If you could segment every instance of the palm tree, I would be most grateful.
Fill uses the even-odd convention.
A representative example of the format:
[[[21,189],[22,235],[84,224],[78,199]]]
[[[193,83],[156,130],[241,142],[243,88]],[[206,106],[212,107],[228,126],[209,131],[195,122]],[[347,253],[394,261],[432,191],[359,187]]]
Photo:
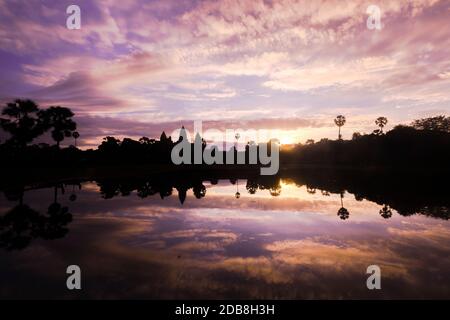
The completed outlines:
[[[48,207],[47,214],[41,218],[41,221],[39,231],[39,236],[44,239],[49,240],[61,238],[65,236],[69,231],[66,227],[72,220],[72,215],[69,211],[69,208],[61,205],[57,200],[58,194],[58,189],[59,187],[64,195],[64,184],[59,185],[54,185],[54,199],[52,204]]]
[[[345,207],[344,209],[343,203],[344,193],[342,192],[340,193],[341,203],[341,208],[339,209],[337,214],[340,218],[340,219],[344,220],[348,219],[350,214],[348,210]]]
[[[238,199],[239,199],[241,195],[239,191],[239,182],[240,181],[236,180],[237,190],[236,188],[235,198]],[[240,134],[235,134],[238,135]],[[236,139],[238,139],[237,137]]]
[[[76,183],[72,184],[72,193],[69,198],[69,201],[74,202],[72,201],[76,201],[77,197],[75,190],[75,186],[77,185],[79,190],[81,190],[81,185],[80,183],[74,184]]]
[[[43,126],[46,130],[51,129],[51,135],[57,146],[59,149],[60,143],[66,137],[71,137],[77,126],[75,122],[71,119],[74,115],[70,109],[58,106],[53,106],[46,109],[38,112],[38,116],[43,120]]]
[[[346,208],[342,207],[338,210],[338,211],[337,215],[341,218],[340,219],[344,220],[348,219],[350,214],[349,215],[349,211]]]
[[[39,110],[38,106],[33,100],[22,100],[18,99],[13,102],[7,104],[1,113],[8,118],[0,118],[0,127],[11,135],[9,141],[23,148],[28,143],[38,136],[43,133],[43,131],[36,117]]]
[[[338,140],[342,140],[341,129],[341,127],[345,125],[346,121],[346,120],[345,116],[341,115],[338,115],[335,119],[334,121],[335,123],[339,128]]]
[[[385,204],[381,210],[379,212],[381,216],[385,219],[387,219],[391,217],[392,217],[392,211],[389,206]]]
[[[72,133],[72,137],[74,138],[75,142],[75,149],[77,146],[77,140],[80,136],[80,134],[76,131]]]
[[[383,129],[386,125],[388,122],[387,118],[385,117],[379,117],[375,120],[375,124],[380,127],[380,134],[383,134]]]

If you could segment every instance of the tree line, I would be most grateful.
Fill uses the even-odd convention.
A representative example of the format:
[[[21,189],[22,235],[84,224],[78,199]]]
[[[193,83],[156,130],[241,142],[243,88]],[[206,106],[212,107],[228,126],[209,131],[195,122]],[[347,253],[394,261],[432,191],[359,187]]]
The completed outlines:
[[[40,136],[49,131],[58,148],[60,144],[65,138],[72,137],[76,140],[80,135],[76,130],[77,126],[76,122],[72,119],[74,115],[72,111],[68,108],[57,106],[51,106],[46,109],[40,109],[38,105],[33,100],[24,100],[18,99],[9,103],[3,108],[0,120],[0,127],[11,136],[5,142],[8,146],[23,148]]]
[[[97,149],[81,150],[77,148],[77,140],[81,135],[76,131],[77,125],[73,118],[74,114],[69,108],[54,106],[42,110],[33,100],[17,100],[9,103],[3,108],[0,126],[9,136],[7,140],[0,144],[0,162],[13,166],[66,166],[157,164],[171,164],[171,150],[181,140],[175,141],[163,131],[159,139],[143,137],[138,140],[127,138],[121,140],[111,136],[105,137]],[[362,167],[379,166],[390,167],[397,166],[410,166],[426,168],[446,168],[450,162],[450,117],[438,116],[415,120],[410,125],[398,125],[388,132],[384,130],[388,122],[387,117],[378,117],[374,122],[377,128],[369,134],[353,133],[351,140],[342,140],[342,132],[347,120],[344,115],[338,115],[334,120],[338,130],[338,140],[332,140],[325,138],[317,142],[309,138],[305,144],[298,144],[290,149],[281,149],[280,158],[281,165],[297,165],[308,164],[334,166],[358,166]],[[54,147],[43,143],[33,144],[34,140],[48,132],[55,143]],[[75,143],[68,148],[60,148],[60,144],[68,137]],[[242,152],[247,157],[250,141]],[[225,150],[220,152],[238,152],[236,146],[229,150]],[[204,149],[207,143],[202,139]]]
[[[429,170],[447,169],[450,162],[450,118],[443,115],[415,120],[408,125],[398,125],[386,132],[384,129],[388,122],[387,117],[379,117],[373,122],[379,128],[368,134],[362,134],[354,131],[350,140],[342,140],[342,128],[346,122],[345,116],[340,115],[335,118],[335,123],[339,128],[337,141],[324,138],[317,142],[311,139],[306,140],[305,144],[298,144],[289,150],[281,153],[281,163],[285,165],[311,165],[371,168],[376,167],[381,168],[398,168],[402,169],[413,168],[419,168]]]
[[[410,127],[419,130],[430,131],[445,132],[450,133],[450,118],[443,115],[431,117],[415,120],[408,126],[403,125],[399,125],[393,128],[406,127]],[[373,130],[372,134],[377,135],[383,135],[384,133],[383,129],[388,124],[388,120],[385,116],[381,116],[375,119],[375,125],[380,128]],[[339,115],[334,119],[335,125],[339,127],[338,136],[338,140],[342,140],[341,128],[345,125],[346,121],[346,117],[343,115]],[[354,139],[360,137],[362,133],[354,132],[352,136]],[[314,140],[308,139],[308,144],[311,144]]]

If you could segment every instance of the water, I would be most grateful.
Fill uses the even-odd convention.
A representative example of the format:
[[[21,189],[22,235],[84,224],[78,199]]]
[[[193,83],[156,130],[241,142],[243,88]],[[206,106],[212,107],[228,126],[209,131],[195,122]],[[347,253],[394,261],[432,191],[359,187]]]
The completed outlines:
[[[337,187],[320,189],[287,177],[282,177],[266,184],[244,179],[178,182],[178,190],[163,178],[156,183],[130,180],[90,181],[26,190],[21,202],[38,213],[16,213],[12,218],[7,212],[20,203],[20,193],[8,191],[0,196],[0,215],[2,219],[0,243],[0,298],[121,298],[204,299],[227,298],[283,299],[430,298],[450,298],[450,226],[445,196],[426,195],[419,199],[416,194],[397,192],[401,199],[411,199],[407,204],[394,197],[373,193],[373,197],[388,201],[369,200],[363,197]],[[82,271],[82,291],[69,291],[66,287],[66,267],[73,264],[79,265]],[[382,269],[381,290],[368,290],[366,285],[368,265],[378,265]],[[59,206],[53,205],[54,214],[47,214],[50,204],[57,202]]]

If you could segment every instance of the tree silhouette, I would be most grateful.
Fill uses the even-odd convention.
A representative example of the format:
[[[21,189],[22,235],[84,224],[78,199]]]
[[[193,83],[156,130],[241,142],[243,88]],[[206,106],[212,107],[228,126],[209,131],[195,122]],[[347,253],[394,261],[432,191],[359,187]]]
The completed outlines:
[[[110,153],[117,152],[120,146],[120,140],[110,136],[104,137],[102,142],[98,147],[99,151],[106,153]]]
[[[147,137],[141,137],[139,140],[140,143],[144,145],[152,145],[156,143],[155,139],[151,139]]]
[[[359,132],[354,132],[352,136],[352,140],[356,140],[362,137],[361,133]]]
[[[73,183],[72,186],[72,193],[69,197],[69,201],[73,202],[77,200],[77,196],[75,190],[75,186],[78,186],[78,189],[81,190],[81,188],[82,188],[80,183],[79,182],[77,183]]]
[[[77,147],[77,140],[80,136],[80,134],[76,131],[72,133],[72,137],[74,138],[75,142],[75,147]]]
[[[346,120],[345,116],[342,115],[338,115],[335,119],[334,121],[337,126],[338,126],[339,130],[338,136],[338,140],[342,140],[341,129],[341,127],[345,125],[346,121]]]
[[[197,199],[201,199],[201,198],[205,197],[206,193],[206,188],[202,183],[198,183],[193,186],[193,191],[194,195]]]
[[[341,218],[340,219],[344,220],[348,219],[350,214],[349,215],[349,211],[346,208],[342,207],[338,210],[338,211],[337,215]]]
[[[138,197],[142,198],[146,198],[155,194],[159,191],[158,190],[150,181],[146,181],[137,188],[137,193]]]
[[[450,117],[445,117],[443,114],[439,116],[432,117],[421,119],[416,120],[410,125],[414,128],[420,130],[438,131],[445,132],[450,132]]]
[[[57,201],[58,195],[58,189],[59,187],[64,195],[64,184],[54,185],[54,199],[52,204],[48,208],[47,212],[47,216],[44,216],[41,220],[39,231],[39,236],[44,239],[49,240],[61,238],[67,234],[68,230],[65,226],[72,221],[72,215],[69,211],[68,207],[63,206]]]
[[[72,215],[69,211],[68,207],[63,206],[57,202],[53,202],[48,208],[47,215],[44,220],[40,231],[40,236],[44,239],[49,240],[61,238],[65,236],[68,232],[68,228],[65,226],[72,221]]]
[[[0,246],[8,250],[20,250],[25,248],[31,243],[32,239],[39,238],[47,240],[61,238],[67,234],[69,230],[66,226],[72,221],[72,214],[69,213],[69,209],[60,205],[57,201],[57,187],[63,189],[62,185],[54,187],[54,202],[50,205],[46,214],[41,214],[23,203],[23,189],[12,198],[20,203],[3,216],[0,216]]]
[[[341,203],[341,208],[339,209],[337,214],[340,218],[340,219],[344,220],[348,219],[350,214],[348,210],[345,207],[344,209],[343,203],[344,193],[342,192],[340,193]]]
[[[0,246],[8,250],[20,250],[28,246],[32,239],[39,233],[38,224],[40,213],[26,205],[20,203],[8,212],[2,217],[0,217]]]
[[[388,122],[387,118],[385,117],[379,117],[375,120],[375,124],[380,127],[380,134],[383,134],[383,129],[386,125]]]
[[[389,207],[389,206],[385,204],[381,210],[379,212],[380,214],[383,218],[387,219],[391,217],[392,217],[392,211]]]
[[[241,195],[239,191],[239,181],[237,178],[236,183],[236,189],[235,198],[238,199],[239,199]],[[239,135],[238,133],[235,135]],[[238,139],[237,137],[236,139]],[[230,180],[231,182],[231,179]]]
[[[246,188],[249,194],[255,194],[258,188],[258,184],[255,180],[249,179],[248,179],[246,184]]]
[[[0,118],[0,127],[11,135],[9,142],[20,147],[24,147],[28,143],[41,134],[43,131],[37,118],[36,117],[39,111],[38,105],[31,100],[22,100],[18,99],[13,102],[7,104],[2,111],[2,115],[8,118]]]
[[[73,132],[76,130],[77,124],[71,119],[74,115],[70,109],[58,106],[52,106],[45,110],[38,111],[38,115],[42,120],[44,128],[47,130],[51,129],[51,135],[57,146],[59,148],[61,141],[63,141],[65,137],[71,137]]]

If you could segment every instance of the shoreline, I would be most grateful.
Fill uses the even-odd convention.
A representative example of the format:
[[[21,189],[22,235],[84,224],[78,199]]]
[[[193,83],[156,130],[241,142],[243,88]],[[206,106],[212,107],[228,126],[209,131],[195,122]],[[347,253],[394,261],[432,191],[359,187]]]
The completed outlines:
[[[251,177],[282,177],[287,174],[316,173],[320,175],[339,173],[371,175],[388,174],[396,176],[409,176],[413,173],[417,178],[428,177],[446,176],[450,175],[450,168],[400,167],[372,166],[368,167],[320,165],[308,164],[290,164],[281,166],[277,174],[265,176],[260,175],[260,166],[236,165],[184,165],[178,166],[162,164],[158,165],[121,165],[78,167],[28,168],[21,169],[12,167],[10,171],[0,170],[0,189],[28,185],[51,184],[78,181],[92,181],[100,179],[117,179],[159,176],[171,178],[181,178],[200,177],[206,180],[210,178],[219,179],[228,179],[232,178],[245,179]]]

